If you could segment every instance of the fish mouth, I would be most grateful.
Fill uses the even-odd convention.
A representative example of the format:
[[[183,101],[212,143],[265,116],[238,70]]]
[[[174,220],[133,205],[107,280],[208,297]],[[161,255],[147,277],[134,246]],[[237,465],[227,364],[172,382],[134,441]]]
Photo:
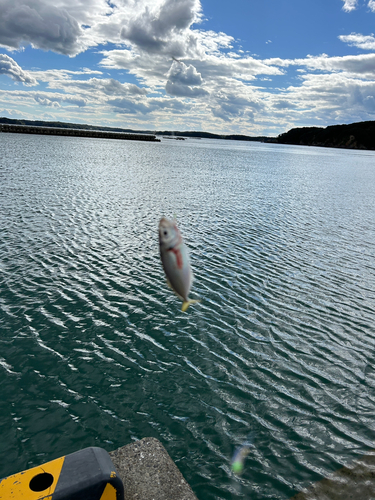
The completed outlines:
[[[172,226],[171,222],[167,219],[166,218],[162,218],[159,223],[159,235],[160,239],[162,237],[162,233],[168,230],[168,231],[170,230]]]
[[[159,223],[159,234],[161,235],[164,230],[168,230],[171,229],[172,225],[170,221],[168,219],[164,218],[162,218]]]
[[[164,217],[160,219],[159,224],[159,228],[164,227],[176,227],[177,229],[177,222],[175,218],[171,219],[173,220],[168,219],[165,217]]]

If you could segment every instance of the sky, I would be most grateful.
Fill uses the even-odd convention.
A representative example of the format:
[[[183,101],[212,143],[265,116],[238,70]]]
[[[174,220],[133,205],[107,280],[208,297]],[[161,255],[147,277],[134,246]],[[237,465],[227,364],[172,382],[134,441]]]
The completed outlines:
[[[375,0],[12,0],[0,0],[0,117],[34,120],[57,121],[155,131],[171,130],[180,131],[196,130],[222,134],[241,134],[253,136],[276,136],[294,127],[335,125],[375,119]]]

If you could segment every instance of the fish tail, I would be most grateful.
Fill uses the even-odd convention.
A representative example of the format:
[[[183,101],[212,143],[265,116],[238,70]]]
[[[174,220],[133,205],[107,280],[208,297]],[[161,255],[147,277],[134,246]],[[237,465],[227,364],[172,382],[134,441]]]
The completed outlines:
[[[239,460],[238,460],[236,461],[235,461],[231,464],[231,468],[234,473],[238,475],[241,475],[243,471],[244,467],[243,463]]]
[[[192,299],[193,300],[184,301],[182,305],[181,311],[184,312],[186,311],[191,304],[198,303],[200,302],[200,300]]]

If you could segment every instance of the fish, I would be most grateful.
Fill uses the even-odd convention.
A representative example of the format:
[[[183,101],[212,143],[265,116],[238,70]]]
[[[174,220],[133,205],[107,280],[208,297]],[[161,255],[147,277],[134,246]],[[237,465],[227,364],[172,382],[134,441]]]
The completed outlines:
[[[189,299],[189,295],[193,279],[193,275],[190,264],[190,260],[187,246],[184,242],[177,226],[176,220],[171,221],[163,217],[159,223],[159,239],[160,255],[162,264],[167,280],[169,286],[183,301],[181,309],[184,313],[191,304],[199,302],[199,300]]]
[[[246,458],[250,452],[250,447],[253,446],[253,439],[254,437],[252,432],[250,434],[244,443],[239,447],[235,451],[231,460],[231,469],[234,473],[238,475],[242,474],[244,467],[244,463]]]

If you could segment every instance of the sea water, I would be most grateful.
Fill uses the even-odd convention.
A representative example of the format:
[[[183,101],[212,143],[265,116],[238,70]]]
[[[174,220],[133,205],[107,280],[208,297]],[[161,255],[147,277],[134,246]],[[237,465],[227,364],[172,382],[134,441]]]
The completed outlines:
[[[160,440],[200,500],[241,498],[282,500],[374,447],[375,433],[375,152],[368,152],[201,139],[169,140],[154,143],[71,137],[35,136],[2,133],[0,141],[0,478],[89,446],[100,446],[109,451],[150,435]],[[166,285],[158,254],[158,221],[162,216],[175,217],[190,252],[195,277],[191,297],[202,300],[182,314],[180,301]],[[233,474],[230,463],[233,452],[251,432],[254,440],[240,477]]]

